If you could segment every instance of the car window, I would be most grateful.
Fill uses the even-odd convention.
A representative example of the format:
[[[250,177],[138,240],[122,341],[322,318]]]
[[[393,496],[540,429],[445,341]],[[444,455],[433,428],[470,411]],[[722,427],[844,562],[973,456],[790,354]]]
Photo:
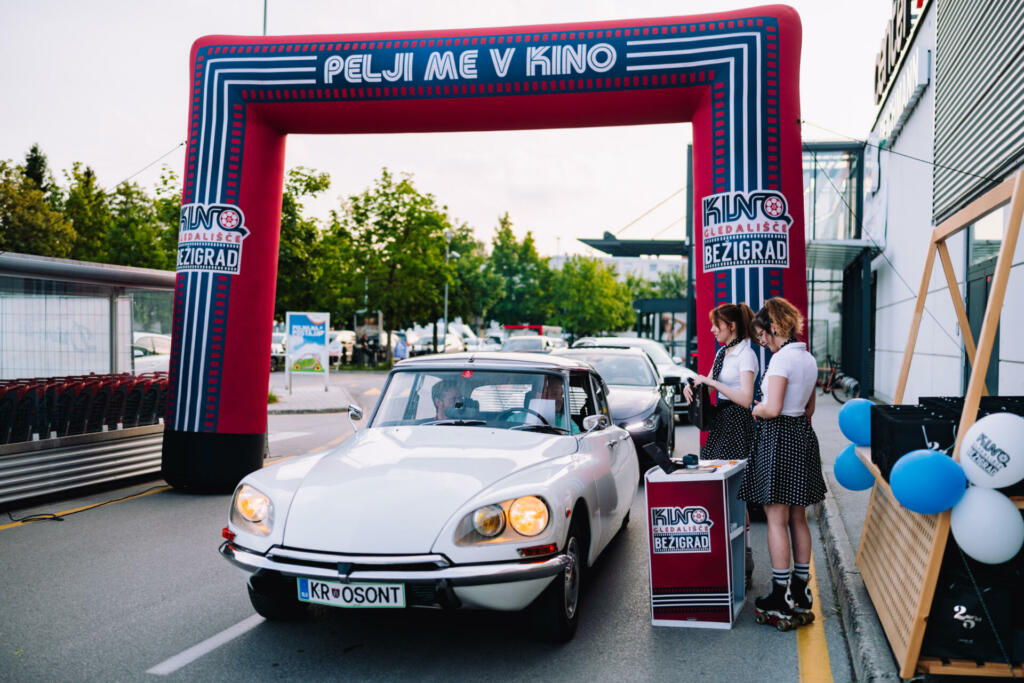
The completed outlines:
[[[515,337],[507,340],[502,347],[502,351],[534,351],[543,349],[543,341],[538,337]]]
[[[152,337],[153,349],[156,354],[171,354],[171,340],[167,337]]]
[[[583,430],[583,418],[596,414],[595,402],[589,373],[578,371],[570,374],[570,409],[572,419],[579,429]]]
[[[647,357],[639,354],[635,355],[626,355],[619,352],[604,353],[596,350],[592,353],[582,354],[574,353],[573,357],[582,359],[592,364],[605,382],[610,385],[651,386],[657,384],[650,362]]]
[[[591,376],[591,380],[593,387],[596,410],[601,414],[611,417],[607,401],[606,388],[599,377]]]
[[[393,372],[386,386],[370,427],[406,426],[438,423],[462,426],[481,426],[504,429],[520,429],[535,426],[542,428],[550,426],[569,432],[571,427],[565,416],[567,407],[564,376],[552,371],[508,371],[465,369],[436,370],[427,368]]]
[[[153,337],[150,335],[144,335],[146,336],[141,336],[135,341],[134,345],[143,349],[148,352],[147,355],[154,352],[153,343]]]

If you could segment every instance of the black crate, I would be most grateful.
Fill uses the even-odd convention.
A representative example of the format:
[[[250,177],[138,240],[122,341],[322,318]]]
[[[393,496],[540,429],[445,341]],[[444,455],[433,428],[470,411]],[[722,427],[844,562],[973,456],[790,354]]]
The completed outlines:
[[[935,411],[919,405],[871,405],[871,458],[887,482],[892,468],[899,458],[911,451],[928,448],[947,452],[954,444],[958,419],[949,412]]]
[[[1005,662],[1007,657],[1017,664],[1024,658],[1024,587],[1024,551],[1009,562],[997,565],[984,564],[962,555],[954,540],[951,536],[947,544],[923,640],[921,654],[946,659],[963,659],[984,662]]]

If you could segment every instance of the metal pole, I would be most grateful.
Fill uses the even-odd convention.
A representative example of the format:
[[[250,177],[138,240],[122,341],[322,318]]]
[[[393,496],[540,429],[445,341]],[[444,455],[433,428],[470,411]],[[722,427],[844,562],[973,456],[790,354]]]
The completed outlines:
[[[441,352],[446,352],[447,348],[448,320],[448,295],[449,289],[448,278],[448,266],[450,254],[450,243],[452,236],[451,230],[445,230],[445,237],[446,242],[445,265],[444,306],[444,335],[440,345],[445,350]]]
[[[265,37],[267,33],[267,0],[264,0],[263,7],[263,30],[262,32]]]

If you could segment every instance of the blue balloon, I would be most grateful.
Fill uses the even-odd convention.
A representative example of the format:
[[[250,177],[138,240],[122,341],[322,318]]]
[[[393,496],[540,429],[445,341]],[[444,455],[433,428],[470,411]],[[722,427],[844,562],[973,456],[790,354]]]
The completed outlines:
[[[921,449],[910,452],[899,458],[893,467],[890,476],[890,487],[893,494],[900,504],[912,511],[922,514],[935,514],[952,508],[963,497],[967,483],[966,477],[960,465],[944,453],[927,449]]]
[[[858,491],[869,489],[873,486],[875,480],[874,476],[855,453],[855,444],[849,444],[839,455],[835,461],[833,470],[835,477],[839,484],[848,489]]]
[[[873,404],[869,399],[857,398],[846,402],[839,412],[838,419],[839,427],[844,436],[858,446],[871,446],[871,438],[870,409]]]

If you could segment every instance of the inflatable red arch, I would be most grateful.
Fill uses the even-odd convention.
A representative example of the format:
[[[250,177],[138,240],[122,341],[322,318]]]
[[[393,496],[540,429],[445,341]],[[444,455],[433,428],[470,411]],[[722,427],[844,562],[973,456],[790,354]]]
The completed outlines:
[[[559,25],[376,34],[256,37],[207,36],[192,46],[188,146],[182,198],[169,391],[163,447],[163,473],[168,482],[183,488],[230,490],[240,477],[261,465],[267,414],[268,361],[274,303],[286,134],[379,133],[504,130],[689,122],[693,123],[697,312],[699,368],[709,373],[716,345],[704,322],[710,308],[727,301],[746,301],[755,309],[769,296],[783,295],[806,311],[806,291],[798,87],[801,27],[796,11],[784,6],[767,6],[720,14]]]

